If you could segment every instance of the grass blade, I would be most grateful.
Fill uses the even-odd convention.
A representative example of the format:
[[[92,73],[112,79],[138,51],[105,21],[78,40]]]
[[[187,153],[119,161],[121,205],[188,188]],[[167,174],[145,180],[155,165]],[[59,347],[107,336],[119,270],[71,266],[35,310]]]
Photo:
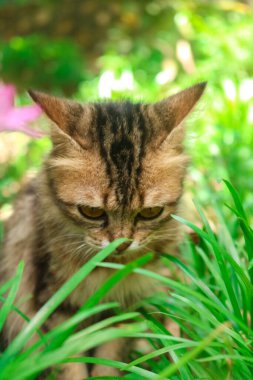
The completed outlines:
[[[22,275],[24,267],[24,263],[20,262],[18,266],[16,274],[13,280],[12,284],[5,302],[0,310],[0,331],[1,331],[3,327],[8,315],[12,310],[14,301],[17,294],[22,277]]]
[[[30,322],[11,343],[0,359],[0,369],[2,369],[14,356],[18,354],[27,342],[37,328],[38,329],[52,313],[63,301],[83,280],[96,266],[100,262],[102,261],[111,253],[121,244],[127,240],[125,239],[118,239],[102,250],[95,256],[92,258],[60,288],[46,303],[38,312],[35,316]]]

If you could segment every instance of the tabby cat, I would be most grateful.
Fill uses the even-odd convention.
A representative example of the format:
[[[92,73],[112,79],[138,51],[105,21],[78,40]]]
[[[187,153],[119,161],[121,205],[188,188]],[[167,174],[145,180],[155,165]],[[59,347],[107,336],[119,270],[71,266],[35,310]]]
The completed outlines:
[[[157,254],[148,268],[155,271],[158,264],[159,253],[171,251],[178,243],[179,227],[170,214],[177,212],[182,192],[187,160],[183,147],[184,130],[182,123],[204,91],[205,83],[200,83],[162,101],[151,104],[132,103],[128,101],[92,103],[84,104],[55,97],[36,91],[30,91],[31,96],[53,122],[51,133],[53,148],[36,177],[30,181],[19,195],[12,215],[6,224],[5,235],[1,261],[1,282],[13,276],[19,261],[23,259],[26,265],[18,297],[26,298],[21,307],[23,312],[31,318],[36,312],[56,291],[66,281],[92,256],[116,238],[125,237],[131,239],[119,247],[107,260],[124,264],[151,250]],[[96,268],[49,319],[44,327],[47,331],[73,314],[85,301],[112,273],[112,269]],[[131,279],[122,280],[106,297],[106,301],[117,301],[124,307],[153,292],[155,285],[147,278],[132,273]],[[79,380],[88,376],[87,368],[81,362],[64,365],[58,379]],[[120,361],[124,341],[117,341],[100,346],[94,354]],[[11,341],[21,330],[25,322],[13,312],[6,322],[5,333],[6,341]],[[118,375],[117,371],[108,367],[94,366],[91,376]]]

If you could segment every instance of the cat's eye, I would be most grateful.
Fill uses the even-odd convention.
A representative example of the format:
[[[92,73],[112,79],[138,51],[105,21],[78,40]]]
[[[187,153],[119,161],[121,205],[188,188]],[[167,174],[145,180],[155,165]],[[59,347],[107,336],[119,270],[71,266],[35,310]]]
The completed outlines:
[[[161,212],[162,214],[164,208],[162,207],[160,207],[156,206],[158,207],[154,207],[146,208],[142,209],[138,214],[138,216],[139,218],[149,220],[154,219],[161,215]]]
[[[101,219],[105,217],[106,215],[105,211],[103,209],[94,207],[84,206],[78,206],[78,209],[81,215],[89,219],[93,219],[93,220],[97,219]]]

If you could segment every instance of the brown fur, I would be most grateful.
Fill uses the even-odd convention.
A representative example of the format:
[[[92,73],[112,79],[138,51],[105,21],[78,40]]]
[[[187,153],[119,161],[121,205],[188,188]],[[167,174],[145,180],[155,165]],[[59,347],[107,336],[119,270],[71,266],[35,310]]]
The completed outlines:
[[[184,131],[181,122],[190,111],[203,92],[205,85],[199,84],[156,104],[136,105],[127,102],[83,105],[56,98],[37,92],[31,92],[31,96],[57,125],[52,131],[53,150],[45,162],[42,169],[18,197],[13,214],[6,225],[2,264],[2,281],[12,277],[20,259],[25,261],[24,275],[18,297],[31,297],[20,306],[23,312],[31,317],[56,291],[67,280],[92,256],[111,241],[119,237],[128,237],[134,241],[123,254],[114,253],[107,260],[119,263],[126,263],[151,250],[156,253],[154,260],[148,267],[153,270],[159,270],[159,253],[171,251],[177,244],[180,236],[178,224],[169,215],[178,211],[187,161],[183,148]],[[77,310],[101,285],[111,274],[112,270],[98,267],[90,274],[46,324],[46,328],[52,328]],[[146,278],[133,274],[128,278],[122,281],[106,296],[105,301],[117,301],[124,307],[155,291],[156,284]],[[107,218],[104,222],[86,220],[78,210],[78,205],[85,205],[102,208],[107,212]],[[24,323],[18,315],[13,313],[8,319],[5,329],[6,336],[9,342],[17,335]],[[85,368],[77,363],[65,367],[59,376],[60,379],[71,378],[77,380],[85,376]],[[165,207],[162,215],[153,220],[145,221],[137,218],[141,209],[157,206]],[[106,349],[99,348],[98,353],[113,359],[120,359],[119,351],[120,343],[109,343]],[[93,374],[104,375],[104,369],[99,367],[93,369]]]

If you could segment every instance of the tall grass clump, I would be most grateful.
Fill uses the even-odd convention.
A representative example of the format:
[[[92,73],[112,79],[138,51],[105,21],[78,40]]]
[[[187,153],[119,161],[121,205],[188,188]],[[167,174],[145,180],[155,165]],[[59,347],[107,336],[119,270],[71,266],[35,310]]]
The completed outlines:
[[[123,240],[118,240],[100,252],[82,267],[38,312],[31,321],[22,314],[15,303],[15,299],[22,276],[23,263],[20,263],[15,276],[0,287],[0,293],[2,305],[0,311],[0,329],[2,329],[8,315],[12,311],[20,313],[27,322],[25,327],[12,343],[0,355],[0,380],[9,380],[36,379],[41,372],[53,366],[56,371],[62,363],[77,361],[94,364],[104,364],[121,369],[123,378],[135,380],[148,379],[158,380],[167,379],[175,380],[216,379],[244,380],[253,378],[253,357],[252,352],[253,326],[253,233],[248,216],[243,207],[237,192],[230,182],[223,181],[230,195],[230,205],[224,205],[212,194],[212,206],[216,219],[216,230],[210,227],[209,219],[197,202],[196,207],[202,221],[203,228],[177,216],[172,216],[195,232],[199,240],[197,244],[186,238],[181,247],[181,253],[176,257],[168,253],[162,255],[161,259],[171,274],[170,276],[161,275],[145,269],[145,265],[152,257],[152,252],[124,266],[103,261]],[[90,298],[77,313],[63,323],[47,333],[42,333],[39,328],[70,293],[96,266],[107,267],[115,269],[112,275],[98,291],[94,294]],[[133,272],[155,279],[162,284],[164,291],[140,302],[130,310],[121,311],[116,303],[103,303],[103,296],[124,277]],[[120,337],[126,337],[141,343],[133,349],[127,363],[86,356],[74,357],[106,342]],[[80,331],[77,327],[81,321],[105,310],[111,310],[111,316]],[[34,333],[38,335],[37,343],[27,344]],[[161,323],[161,316],[170,323]],[[173,323],[174,329],[166,328]],[[121,327],[114,327],[119,321]],[[111,377],[99,377],[105,379]]]

